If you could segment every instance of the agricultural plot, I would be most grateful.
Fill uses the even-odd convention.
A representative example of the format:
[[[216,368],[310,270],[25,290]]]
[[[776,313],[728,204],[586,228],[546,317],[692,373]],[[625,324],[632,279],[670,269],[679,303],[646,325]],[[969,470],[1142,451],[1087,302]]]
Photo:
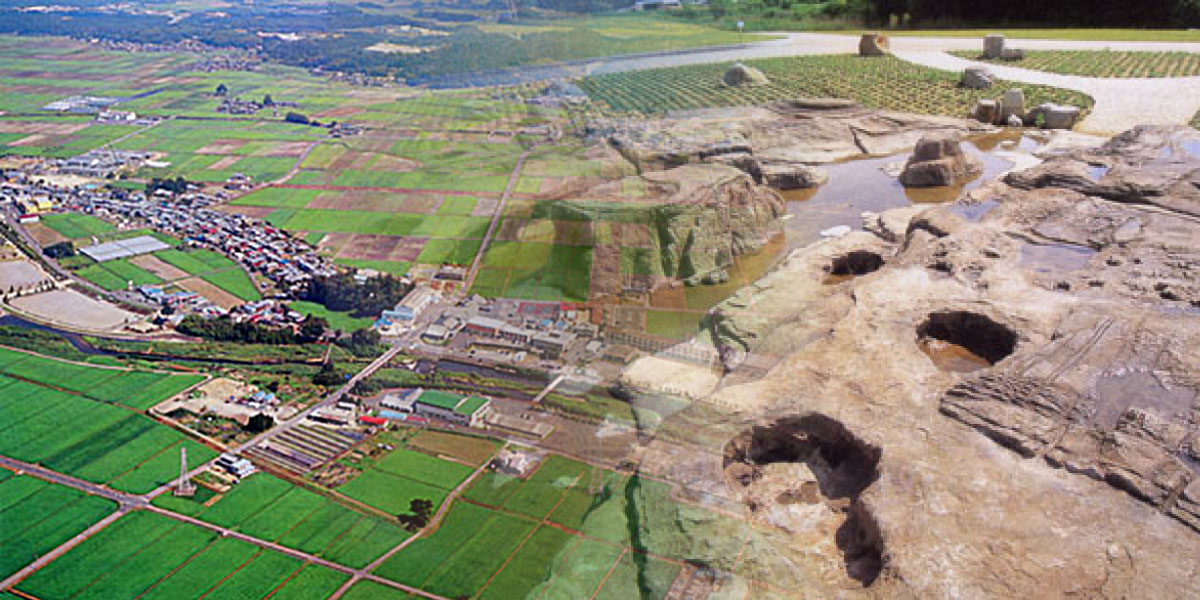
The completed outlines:
[[[406,443],[409,448],[437,456],[444,456],[476,466],[480,465],[489,459],[499,447],[500,443],[495,440],[428,429],[424,429]]]
[[[338,488],[339,493],[392,514],[408,514],[412,499],[427,499],[439,507],[450,491],[472,473],[473,469],[469,466],[437,458],[431,455],[400,447],[377,461],[364,461],[365,470],[352,480]]]
[[[25,461],[38,463],[70,475],[132,493],[146,493],[171,480],[178,469],[179,447],[186,446],[192,461],[202,462],[216,455],[204,446],[186,439],[179,433],[127,408],[13,378],[12,374],[36,381],[33,376],[47,376],[57,373],[73,385],[79,385],[96,396],[117,397],[133,387],[140,387],[146,394],[135,399],[138,404],[155,403],[184,386],[197,382],[192,376],[171,382],[169,375],[87,367],[36,357],[27,357],[5,365],[5,376],[0,376],[0,453]],[[152,381],[154,392],[146,390],[146,381]]]
[[[345,312],[332,311],[320,304],[306,301],[294,301],[289,304],[290,308],[306,315],[318,317],[325,319],[331,328],[347,332],[351,332],[372,326],[373,320],[368,317],[359,318],[353,317]]]
[[[203,498],[183,499],[164,495],[155,499],[155,504],[167,509],[190,515],[211,523],[229,528],[352,567],[362,567],[407,538],[408,534],[394,523],[353,511],[332,500],[267,474],[259,474],[249,478],[215,501]]]
[[[101,600],[137,597],[162,600],[182,597],[235,598],[263,598],[278,587],[280,594],[297,580],[326,589],[341,578],[330,576],[323,568],[302,564],[299,560],[234,539],[223,539],[214,532],[144,510],[126,515],[19,584],[20,591],[48,600],[72,598]],[[322,597],[299,594],[294,589],[283,597],[299,598]]]
[[[1118,51],[1106,50],[1094,51],[1035,50],[1026,52],[1023,60],[1007,61],[985,59],[974,51],[957,51],[951,53],[964,58],[1060,74],[1102,78],[1189,77],[1200,75],[1200,55],[1189,52]]]
[[[79,213],[56,213],[41,217],[42,223],[65,237],[72,239],[79,239],[106,234],[115,231],[115,226],[93,216]]]
[[[484,256],[483,267],[472,291],[486,296],[520,298],[538,300],[586,301],[590,295],[592,259],[592,247],[572,246],[500,241],[490,244]]]
[[[51,484],[29,476],[12,476],[12,471],[1,471],[8,474],[0,484],[0,522],[6,525],[0,529],[0,578],[7,577],[46,552],[62,544],[116,509],[114,502],[86,494],[72,488]]]
[[[831,97],[852,99],[872,108],[961,117],[967,115],[978,99],[995,96],[995,91],[965,89],[958,86],[958,74],[915,65],[893,57],[869,58],[846,55],[829,55],[744,61],[747,65],[761,69],[771,81],[768,85],[732,87],[722,84],[721,76],[730,64],[695,65],[591,76],[578,82],[592,100],[601,102],[614,112],[660,113],[664,111],[759,104],[798,97]],[[1083,93],[1043,86],[1020,84],[1031,106],[1046,102],[1076,105],[1089,111],[1094,101]],[[1009,87],[1008,82],[996,82],[999,89]]]

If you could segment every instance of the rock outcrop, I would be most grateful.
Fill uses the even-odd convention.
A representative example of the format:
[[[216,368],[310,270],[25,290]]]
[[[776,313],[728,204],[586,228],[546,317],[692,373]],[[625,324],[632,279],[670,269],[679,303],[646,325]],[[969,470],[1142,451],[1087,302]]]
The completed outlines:
[[[733,87],[742,86],[754,86],[765,85],[771,82],[759,69],[753,67],[749,67],[741,63],[736,63],[725,71],[722,80],[725,85]]]
[[[752,108],[702,110],[664,119],[597,119],[588,123],[588,133],[592,139],[609,143],[642,172],[661,170],[691,163],[724,162],[722,155],[737,155],[737,164],[748,165],[750,174],[760,177],[752,165],[802,166],[823,164],[866,154],[890,154],[909,149],[926,133],[946,132],[961,136],[994,131],[991,127],[971,120],[906,114],[868,109],[846,100],[830,99],[801,99]]]
[[[709,396],[659,425],[658,438],[638,454],[644,471],[686,483],[695,496],[742,514],[781,535],[742,554],[741,570],[767,577],[780,587],[823,597],[1119,597],[1200,598],[1200,363],[1200,248],[1193,173],[1200,172],[1200,133],[1182,128],[1139,128],[1095,149],[1073,150],[1031,171],[973,190],[952,206],[906,208],[868,217],[873,231],[832,238],[792,253],[774,272],[720,304],[706,319],[716,347],[739,347],[747,356]],[[971,370],[957,369],[938,352],[977,360]],[[837,266],[849,279],[828,280]]]
[[[958,139],[951,135],[939,133],[923,137],[917,144],[913,154],[908,161],[899,177],[901,184],[911,187],[949,186],[980,175],[984,169],[980,160],[964,152]]]

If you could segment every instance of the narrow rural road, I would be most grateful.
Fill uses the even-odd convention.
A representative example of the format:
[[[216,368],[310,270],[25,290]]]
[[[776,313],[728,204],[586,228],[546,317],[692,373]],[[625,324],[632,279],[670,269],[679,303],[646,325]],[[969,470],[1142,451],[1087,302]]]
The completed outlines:
[[[523,152],[518,158],[505,189],[498,203],[480,246],[473,260],[470,268],[459,290],[459,296],[466,295],[467,291],[471,288],[481,265],[483,257],[497,228],[505,209],[506,204],[517,184],[525,162],[530,154],[539,144],[535,144]]]

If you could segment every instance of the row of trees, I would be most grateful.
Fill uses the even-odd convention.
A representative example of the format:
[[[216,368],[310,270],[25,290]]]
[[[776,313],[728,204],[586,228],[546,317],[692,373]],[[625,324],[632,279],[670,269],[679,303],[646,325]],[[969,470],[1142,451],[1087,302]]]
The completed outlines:
[[[187,316],[178,324],[177,329],[181,333],[213,341],[280,345],[302,343],[309,343],[319,340],[327,328],[327,322],[319,317],[310,317],[306,319],[297,332],[284,328],[271,327],[249,322],[235,322],[227,316],[208,319],[193,314]]]

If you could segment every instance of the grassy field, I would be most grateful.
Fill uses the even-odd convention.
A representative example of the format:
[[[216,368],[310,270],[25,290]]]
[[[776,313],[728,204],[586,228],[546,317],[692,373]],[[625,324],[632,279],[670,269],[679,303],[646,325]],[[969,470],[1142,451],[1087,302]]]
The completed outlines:
[[[369,327],[373,324],[373,319],[351,317],[349,313],[332,311],[320,304],[304,301],[294,301],[289,304],[290,308],[304,314],[325,319],[331,328],[349,332]]]
[[[1016,61],[986,60],[977,51],[957,51],[951,53],[964,58],[1061,74],[1108,78],[1173,77],[1190,77],[1200,75],[1200,54],[1184,52],[1098,51],[1034,51],[1025,51],[1025,58]]]
[[[965,89],[958,86],[959,74],[915,65],[893,57],[869,58],[847,55],[833,55],[744,61],[748,65],[761,69],[772,82],[762,86],[729,87],[722,83],[721,76],[729,64],[697,65],[593,76],[581,80],[580,84],[590,97],[617,112],[659,113],[664,111],[723,106],[751,105],[797,97],[832,97],[853,99],[868,107],[928,114],[966,117],[978,99],[994,96],[996,92]],[[1047,102],[1077,105],[1089,110],[1093,103],[1091,98],[1079,92],[1041,86],[1021,84],[1031,105]],[[999,81],[997,86],[1002,89],[1008,84]]]
[[[248,479],[206,507],[203,499],[182,499],[166,495],[156,498],[155,503],[170,510],[194,516],[208,522],[227,527],[356,568],[364,566],[409,536],[395,523],[356,512],[336,502],[267,474],[258,474]]]
[[[113,232],[116,228],[107,222],[90,215],[75,213],[57,213],[41,216],[41,222],[65,237],[72,239],[78,239],[101,235]]]
[[[0,529],[0,545],[4,550],[0,554],[0,578],[7,577],[38,557],[66,541],[116,509],[116,503],[66,487],[51,484],[29,476],[13,476],[11,471],[0,471],[0,521],[6,525]]]

